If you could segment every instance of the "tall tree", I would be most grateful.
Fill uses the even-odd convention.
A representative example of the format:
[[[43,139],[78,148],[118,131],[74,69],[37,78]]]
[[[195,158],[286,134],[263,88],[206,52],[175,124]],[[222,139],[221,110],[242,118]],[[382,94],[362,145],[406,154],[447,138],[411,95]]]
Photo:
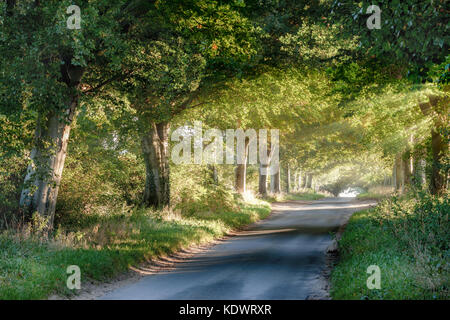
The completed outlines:
[[[21,113],[28,109],[34,113],[36,121],[35,137],[30,157],[30,163],[25,180],[21,198],[21,205],[31,212],[37,212],[48,220],[48,226],[52,228],[59,185],[64,166],[71,125],[76,114],[79,104],[107,83],[128,72],[121,69],[120,59],[126,52],[122,36],[127,32],[126,24],[129,1],[95,1],[79,1],[79,7],[73,7],[71,1],[1,1],[0,6],[2,21],[1,25],[0,50],[1,82],[7,84],[7,88],[2,89],[0,108],[1,112],[8,115]]]
[[[175,1],[156,3],[148,15],[143,17],[141,28],[134,31],[135,39],[133,49],[135,53],[127,62],[130,66],[144,64],[123,87],[124,92],[128,93],[137,111],[140,124],[144,158],[146,162],[146,182],[144,194],[144,204],[159,207],[170,205],[169,166],[169,131],[171,120],[186,109],[205,103],[200,100],[213,84],[220,83],[227,77],[233,77],[258,61],[257,54],[259,50],[259,30],[242,13],[240,3],[228,4],[206,1]]]

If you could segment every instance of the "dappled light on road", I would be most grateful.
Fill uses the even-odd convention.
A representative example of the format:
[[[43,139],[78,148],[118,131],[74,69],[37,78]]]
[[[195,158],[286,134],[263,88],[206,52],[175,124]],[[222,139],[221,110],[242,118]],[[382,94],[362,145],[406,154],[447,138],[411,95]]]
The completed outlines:
[[[235,236],[218,243],[210,249],[202,249],[179,256],[165,258],[151,266],[140,268],[136,271],[147,276],[135,283],[113,291],[105,295],[102,299],[282,299],[304,299],[311,295],[321,295],[321,271],[325,264],[325,251],[332,241],[330,231],[336,230],[354,211],[368,207],[370,203],[356,203],[344,198],[328,198],[307,204],[299,202],[275,203],[273,215],[268,219],[254,224],[244,231],[236,232]]]

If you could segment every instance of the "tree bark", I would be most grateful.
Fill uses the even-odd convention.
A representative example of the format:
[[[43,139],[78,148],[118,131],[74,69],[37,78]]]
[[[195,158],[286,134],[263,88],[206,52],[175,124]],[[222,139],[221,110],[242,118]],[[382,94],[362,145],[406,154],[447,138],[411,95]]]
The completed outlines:
[[[258,187],[258,191],[260,195],[265,196],[267,195],[267,179],[268,165],[266,165],[260,164],[259,181]]]
[[[245,141],[244,154],[244,158],[241,164],[238,163],[235,170],[235,190],[240,194],[241,194],[245,193],[246,189],[246,173],[247,169],[248,151],[250,139],[246,138]]]
[[[313,175],[309,173],[307,175],[306,187],[307,189],[311,189],[312,185]]]
[[[245,139],[245,146],[244,159],[242,164],[237,164],[235,171],[235,189],[239,194],[243,194],[246,190],[246,171],[247,167],[248,151],[249,139]]]
[[[302,173],[303,172],[299,171],[296,178],[296,190],[297,192],[300,191],[302,182]]]
[[[290,172],[290,168],[289,164],[287,164],[285,170],[285,183],[286,193],[289,193],[291,190],[291,185]]]
[[[213,183],[217,185],[219,181],[218,180],[218,176],[217,167],[213,164],[208,164],[207,167],[209,171],[211,180]]]
[[[444,131],[447,123],[448,109],[448,101],[436,96],[430,95],[428,103],[420,103],[419,106],[422,112],[426,116],[433,116],[434,125],[431,131],[431,140],[432,158],[431,171],[429,185],[430,194],[442,194],[446,188],[448,172],[442,172],[442,160],[448,155],[448,143],[441,135],[440,130]]]
[[[271,193],[276,194],[280,193],[281,192],[280,183],[280,167],[279,165],[278,170],[275,174],[271,175],[270,188],[271,186]]]
[[[246,190],[246,164],[238,164],[235,170],[235,189],[237,193],[243,194]]]
[[[267,179],[270,166],[270,156],[271,150],[269,146],[267,149],[267,163],[263,164],[260,160],[259,176],[258,191],[260,195],[265,196],[267,195]]]
[[[393,172],[394,178],[394,191],[398,193],[401,193],[402,191],[402,161],[400,153],[399,155],[397,155],[395,159]]]
[[[295,192],[296,192],[297,188],[297,184],[298,178],[297,180],[298,174],[297,170],[296,172],[295,170],[293,174],[292,187],[292,191]]]
[[[426,160],[422,159],[414,158],[413,171],[413,182],[415,187],[421,189],[422,189],[426,182]]]
[[[411,185],[412,183],[412,157],[409,150],[407,150],[402,159],[403,163],[402,162],[403,174],[403,183],[402,185],[403,193],[407,191]]]
[[[303,173],[303,175],[301,183],[301,188],[304,189],[306,188],[308,176],[307,173]]]
[[[430,182],[429,186],[431,194],[441,194],[445,190],[446,184],[446,178],[447,174],[442,172],[442,161],[444,157],[448,151],[448,145],[444,141],[441,135],[435,130],[433,130],[431,139],[432,155],[433,163],[432,161]]]
[[[160,123],[152,123],[149,130],[145,132],[142,137],[141,143],[146,170],[146,177],[143,201],[146,206],[158,208],[170,206],[170,178],[169,155],[169,136],[170,124],[167,122],[162,122]]]
[[[45,117],[40,115],[37,122],[34,146],[30,155],[31,163],[28,167],[26,176],[24,182],[24,187],[21,192],[20,205],[27,211],[32,213],[36,212],[47,220],[48,230],[50,231],[53,227],[57,198],[66,156],[71,126],[78,104],[78,94],[74,92],[69,98],[68,107],[62,115],[53,110]]]

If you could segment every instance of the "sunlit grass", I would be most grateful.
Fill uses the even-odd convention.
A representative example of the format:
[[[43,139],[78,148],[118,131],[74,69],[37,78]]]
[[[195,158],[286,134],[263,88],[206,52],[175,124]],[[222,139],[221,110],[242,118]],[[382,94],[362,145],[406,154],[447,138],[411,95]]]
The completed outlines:
[[[366,193],[362,193],[357,195],[356,198],[360,200],[381,200],[386,198],[390,196],[387,194],[383,194],[368,192]]]
[[[339,243],[340,251],[340,259],[331,276],[331,295],[335,299],[449,299],[449,279],[448,248],[449,244],[448,229],[448,200],[436,199],[431,201],[427,198],[421,200],[404,198],[396,201],[384,201],[379,208],[366,210],[355,213],[351,218]],[[371,265],[376,265],[380,267],[381,273],[381,289],[370,290],[366,284],[368,276],[367,269]]]
[[[43,299],[54,293],[65,295],[72,294],[66,287],[66,268],[70,265],[78,265],[82,273],[82,281],[94,280],[101,281],[109,279],[133,266],[150,259],[169,254],[192,245],[206,243],[229,232],[268,216],[271,209],[267,202],[256,200],[252,204],[238,203],[239,212],[229,212],[192,215],[186,217],[173,213],[160,215],[149,210],[137,210],[131,215],[105,221],[79,231],[75,237],[72,233],[59,235],[56,240],[46,242],[32,236],[25,238],[13,233],[4,233],[0,235],[0,299]]]
[[[296,192],[285,194],[287,193],[270,194],[268,195],[263,199],[269,202],[273,202],[294,201],[310,201],[317,200],[321,199],[325,197],[325,195],[313,192],[314,191],[308,191],[304,192]]]
[[[312,192],[305,192],[303,193],[293,193],[286,195],[284,199],[287,200],[317,200],[321,199],[325,197],[323,194],[320,194]]]

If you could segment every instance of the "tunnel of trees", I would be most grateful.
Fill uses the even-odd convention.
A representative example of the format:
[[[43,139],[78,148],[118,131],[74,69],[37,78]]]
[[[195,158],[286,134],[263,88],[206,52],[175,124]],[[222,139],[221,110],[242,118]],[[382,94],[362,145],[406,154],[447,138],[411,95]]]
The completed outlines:
[[[427,188],[433,194],[442,194],[448,185],[448,56],[442,3],[422,7],[414,1],[407,7],[390,5],[382,29],[370,30],[358,5],[337,5],[331,1],[268,1],[262,5],[256,1],[213,2],[207,1],[98,1],[94,2],[80,1],[82,27],[74,30],[66,27],[68,1],[2,1],[1,115],[2,207],[3,223],[18,213],[19,204],[23,213],[37,212],[48,219],[52,226],[56,210],[62,215],[73,206],[95,206],[112,194],[111,205],[121,203],[159,207],[170,206],[175,181],[171,182],[170,147],[170,128],[198,120],[213,128],[280,128],[280,171],[269,177],[262,175],[256,181],[247,174],[258,170],[246,164],[223,168],[200,166],[198,170],[215,170],[215,183],[230,183],[239,194],[249,189],[264,195],[276,192],[315,188],[337,195],[349,186],[371,187],[378,185],[402,192],[412,188]],[[82,189],[91,195],[85,199],[75,194]],[[416,10],[418,15],[403,15],[403,10]],[[227,176],[225,180],[218,177],[217,169]],[[235,181],[231,182],[230,170],[234,170]],[[425,32],[427,25],[433,32]]]
[[[448,5],[443,1],[376,1],[382,9],[381,29],[369,29],[366,24],[370,2],[308,1],[244,1],[174,0],[170,1],[120,0],[74,1],[80,9],[81,28],[68,28],[68,8],[73,1],[0,0],[0,226],[2,230],[26,222],[35,214],[44,218],[50,231],[56,232],[59,226],[75,229],[83,225],[86,217],[123,212],[123,208],[179,209],[183,212],[195,211],[202,200],[209,208],[226,206],[235,194],[267,195],[312,190],[337,196],[349,187],[401,194],[418,190],[437,196],[447,195],[449,170],[449,102]],[[193,125],[194,121],[201,121],[204,129],[278,129],[280,166],[277,172],[267,172],[258,164],[201,164],[174,165],[171,160],[171,132],[180,127]]]

